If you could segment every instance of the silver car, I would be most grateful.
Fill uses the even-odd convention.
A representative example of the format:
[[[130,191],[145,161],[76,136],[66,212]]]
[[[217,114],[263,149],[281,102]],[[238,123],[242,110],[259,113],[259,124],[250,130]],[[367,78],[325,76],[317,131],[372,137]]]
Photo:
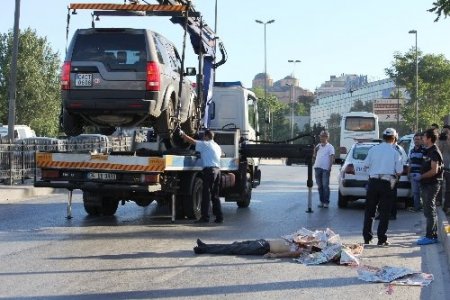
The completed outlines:
[[[174,45],[160,34],[145,29],[91,28],[89,29],[77,29],[70,44],[62,71],[61,79],[62,99],[62,126],[66,135],[73,136],[81,134],[84,126],[95,126],[101,134],[111,135],[117,127],[125,127],[142,126],[153,127],[162,137],[169,138],[177,122],[181,123],[182,129],[190,133],[196,131],[199,118],[196,108],[196,97],[191,81],[182,75],[180,55]],[[180,115],[176,114],[178,105],[180,105]],[[179,81],[183,78],[181,86]]]

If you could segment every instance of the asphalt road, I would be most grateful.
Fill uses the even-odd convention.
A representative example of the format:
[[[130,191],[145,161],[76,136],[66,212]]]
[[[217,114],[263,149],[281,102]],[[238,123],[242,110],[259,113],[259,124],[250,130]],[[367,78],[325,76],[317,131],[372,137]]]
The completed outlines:
[[[364,202],[357,202],[346,209],[337,209],[337,166],[332,175],[332,205],[327,209],[318,209],[317,192],[313,190],[313,213],[307,214],[306,168],[302,166],[263,165],[263,184],[253,191],[252,203],[248,209],[238,209],[235,203],[223,203],[225,222],[220,225],[197,226],[188,220],[171,223],[166,210],[153,204],[146,208],[141,208],[132,203],[120,206],[115,217],[90,218],[85,215],[79,192],[74,195],[73,220],[65,219],[66,205],[64,195],[37,198],[10,204],[0,204],[0,299],[226,299],[385,299],[390,296],[396,299],[450,299],[450,277],[442,245],[438,244],[420,247],[414,241],[423,233],[424,221],[423,215],[400,210],[396,221],[391,222],[389,231],[390,247],[384,248],[370,245],[364,249],[362,264],[380,267],[385,265],[402,267],[433,274],[435,279],[429,287],[396,286],[391,289],[383,284],[365,282],[358,279],[356,268],[329,264],[314,266],[305,266],[288,259],[268,259],[254,257],[195,255],[192,250],[197,238],[210,242],[230,242],[236,240],[278,237],[304,227],[312,230],[330,228],[340,235],[345,242],[362,242],[361,232],[364,208]]]

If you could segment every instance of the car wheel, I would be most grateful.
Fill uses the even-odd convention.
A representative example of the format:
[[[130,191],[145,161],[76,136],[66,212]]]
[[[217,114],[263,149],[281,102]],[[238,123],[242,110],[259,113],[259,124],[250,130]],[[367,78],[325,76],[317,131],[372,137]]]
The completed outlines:
[[[346,208],[348,205],[348,200],[349,202],[348,196],[343,196],[339,190],[338,192],[338,207],[341,208]]]
[[[81,134],[83,132],[83,128],[82,123],[80,118],[75,117],[67,112],[68,111],[64,110],[62,120],[62,124],[64,133],[69,136],[77,136]]]

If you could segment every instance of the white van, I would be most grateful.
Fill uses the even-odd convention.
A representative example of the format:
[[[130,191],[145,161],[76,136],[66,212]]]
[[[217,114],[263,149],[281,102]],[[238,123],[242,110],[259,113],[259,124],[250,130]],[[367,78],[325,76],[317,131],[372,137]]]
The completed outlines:
[[[35,131],[28,126],[26,125],[15,125],[14,128],[14,138],[15,140],[27,138],[31,138],[36,137]],[[8,125],[4,125],[0,127],[0,137],[3,138],[7,138],[8,136]]]

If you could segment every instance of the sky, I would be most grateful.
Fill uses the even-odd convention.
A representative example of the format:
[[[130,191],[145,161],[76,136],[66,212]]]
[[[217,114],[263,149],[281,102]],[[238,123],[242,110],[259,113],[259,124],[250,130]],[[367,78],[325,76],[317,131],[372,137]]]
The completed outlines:
[[[442,54],[450,60],[450,18],[434,22],[436,15],[427,11],[435,0],[382,0],[372,1],[350,0],[286,0],[282,2],[265,0],[218,0],[217,34],[224,43],[228,54],[228,62],[217,69],[216,81],[240,81],[249,88],[255,75],[264,71],[264,25],[256,23],[255,20],[267,21],[274,19],[274,23],[266,25],[267,47],[267,72],[275,81],[292,74],[299,78],[301,87],[313,91],[333,75],[349,74],[366,75],[370,81],[386,78],[384,70],[392,64],[394,52],[404,53],[415,47],[415,35],[407,32],[413,29],[418,31],[418,49],[426,54]],[[122,4],[124,0],[77,0],[73,1],[61,0],[21,0],[20,29],[29,27],[35,30],[39,36],[45,36],[55,52],[59,52],[63,61],[66,43],[66,21],[68,4],[76,2],[111,3]],[[148,28],[160,33],[173,42],[181,52],[183,37],[182,26],[172,24],[166,17],[104,17],[96,23],[96,27],[119,27]],[[0,33],[5,33],[14,27],[15,0],[2,0],[2,8],[0,14]],[[215,24],[215,0],[193,0],[196,10],[202,13],[206,22],[213,29]],[[69,39],[76,28],[89,28],[91,23],[90,11],[81,11],[71,17]],[[187,66],[199,67],[189,42],[187,50]],[[301,60],[301,63],[289,63],[288,60]],[[157,1],[147,0],[150,4],[157,4]]]

